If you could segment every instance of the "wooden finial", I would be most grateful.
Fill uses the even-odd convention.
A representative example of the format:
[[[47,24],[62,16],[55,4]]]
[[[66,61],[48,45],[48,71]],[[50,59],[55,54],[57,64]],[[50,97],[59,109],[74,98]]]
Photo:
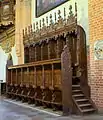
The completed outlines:
[[[53,24],[52,15],[51,13],[50,16],[50,25]]]
[[[35,23],[33,23],[33,28],[35,32]]]
[[[70,13],[69,11],[69,16],[73,16],[72,7],[72,5],[70,5],[69,9]]]
[[[55,24],[56,22],[56,11],[55,13]]]
[[[43,25],[42,23],[43,27],[45,26],[45,21],[43,17],[42,20]]]
[[[46,19],[47,27],[48,25],[48,17],[47,15]]]
[[[30,26],[28,26],[28,34],[30,34]]]
[[[75,1],[75,15],[77,21],[77,3]]]
[[[64,21],[66,18],[66,11],[64,7]]]
[[[40,30],[41,28],[41,19],[40,21]]]
[[[30,28],[30,32],[32,33],[33,32],[32,25],[31,23]]]
[[[24,28],[23,30],[23,38],[25,34],[24,32]]]
[[[27,26],[25,29],[25,35],[27,35]]]
[[[36,22],[36,30],[38,30],[38,22]]]
[[[75,11],[77,14],[77,3],[75,1]]]
[[[58,10],[58,18],[60,21],[61,17],[61,12],[62,11]]]

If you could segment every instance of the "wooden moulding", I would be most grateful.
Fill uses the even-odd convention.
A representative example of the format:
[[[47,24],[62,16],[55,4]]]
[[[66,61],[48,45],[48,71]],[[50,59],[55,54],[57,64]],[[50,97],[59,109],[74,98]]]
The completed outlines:
[[[59,59],[53,59],[42,61],[40,61],[29,63],[18,65],[8,67],[8,69],[10,69],[13,70],[11,69],[23,68],[34,66],[43,65],[56,63],[60,63],[61,61],[60,57]]]

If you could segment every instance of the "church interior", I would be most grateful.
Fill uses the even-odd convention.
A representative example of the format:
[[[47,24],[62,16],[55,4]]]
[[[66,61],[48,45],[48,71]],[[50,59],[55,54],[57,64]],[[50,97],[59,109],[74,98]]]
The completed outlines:
[[[3,102],[0,102],[4,104],[4,101],[11,101],[16,103],[20,102],[21,105],[27,104],[28,106],[33,105],[42,108],[45,112],[45,109],[49,109],[55,113],[59,110],[62,116],[68,116],[73,114],[82,116],[86,115],[103,114],[103,71],[103,44],[103,24],[102,15],[103,11],[101,9],[103,5],[102,0],[97,0],[95,3],[91,0],[26,0],[0,0],[0,95]]]

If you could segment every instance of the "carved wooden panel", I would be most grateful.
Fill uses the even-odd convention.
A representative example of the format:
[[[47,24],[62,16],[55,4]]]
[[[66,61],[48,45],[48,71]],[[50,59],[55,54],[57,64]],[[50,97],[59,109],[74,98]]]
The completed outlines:
[[[57,57],[60,58],[61,56],[61,54],[63,50],[65,43],[66,40],[65,39],[63,36],[61,36],[57,38]]]
[[[22,84],[24,85],[29,84],[28,74],[27,69],[28,68],[23,68],[22,77]]]
[[[34,67],[30,67],[29,70],[29,83],[30,85],[34,85],[34,76],[35,78],[34,73]]]
[[[19,69],[21,68],[17,69],[17,84],[20,85],[21,83],[21,69]]]
[[[12,81],[11,80],[11,70],[7,70],[7,77],[6,75],[7,79],[6,83],[7,81],[7,85],[8,83],[10,85]]]
[[[71,109],[72,107],[72,73],[71,58],[71,53],[72,52],[68,51],[72,49],[70,47],[72,46],[67,47],[67,44],[64,48],[63,52],[61,56],[61,61],[62,75],[62,96],[63,110],[64,115],[68,115],[69,111],[73,110]]]
[[[36,61],[40,61],[41,59],[41,45],[38,44],[34,47],[36,47]]]
[[[61,89],[61,64],[54,64],[54,68],[53,75],[54,73],[53,77],[54,83],[54,87],[59,88],[57,89]]]
[[[61,89],[61,85],[62,87],[61,82],[61,70],[54,70],[54,87]]]
[[[30,48],[26,47],[24,49],[24,63],[28,63],[29,61],[29,49]]]
[[[42,74],[42,66],[37,66],[36,69],[36,74],[37,86],[42,86],[42,79],[43,81],[42,77],[43,79]]]
[[[12,84],[17,84],[16,81],[16,69],[13,69],[12,72]]]
[[[43,44],[42,42],[42,56],[43,60],[48,60],[48,43],[44,42]]]
[[[42,86],[42,71],[38,70],[40,71],[37,71],[37,86]]]
[[[44,79],[45,85],[44,86],[49,88],[50,87],[52,86],[52,65],[50,64],[46,65],[44,67]]]
[[[58,42],[54,39],[53,39],[49,41],[50,53],[50,59],[52,59],[56,58],[57,49],[56,44],[57,46],[56,42]]]
[[[29,62],[34,62],[35,60],[35,49],[32,44],[29,48]]]

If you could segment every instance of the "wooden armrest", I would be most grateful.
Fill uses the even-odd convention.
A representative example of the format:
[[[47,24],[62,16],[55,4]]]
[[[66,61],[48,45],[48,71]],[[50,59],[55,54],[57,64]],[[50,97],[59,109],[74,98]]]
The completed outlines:
[[[36,88],[36,85],[33,85],[33,88]]]
[[[60,102],[50,102],[53,104],[58,105],[62,105],[62,103]]]
[[[54,90],[54,89],[51,85],[49,88],[50,90]]]
[[[43,86],[39,87],[42,89],[45,89],[45,87]]]
[[[30,87],[29,84],[26,84],[26,87],[29,88]]]
[[[42,99],[36,98],[35,99],[35,100],[40,101],[42,101]]]

